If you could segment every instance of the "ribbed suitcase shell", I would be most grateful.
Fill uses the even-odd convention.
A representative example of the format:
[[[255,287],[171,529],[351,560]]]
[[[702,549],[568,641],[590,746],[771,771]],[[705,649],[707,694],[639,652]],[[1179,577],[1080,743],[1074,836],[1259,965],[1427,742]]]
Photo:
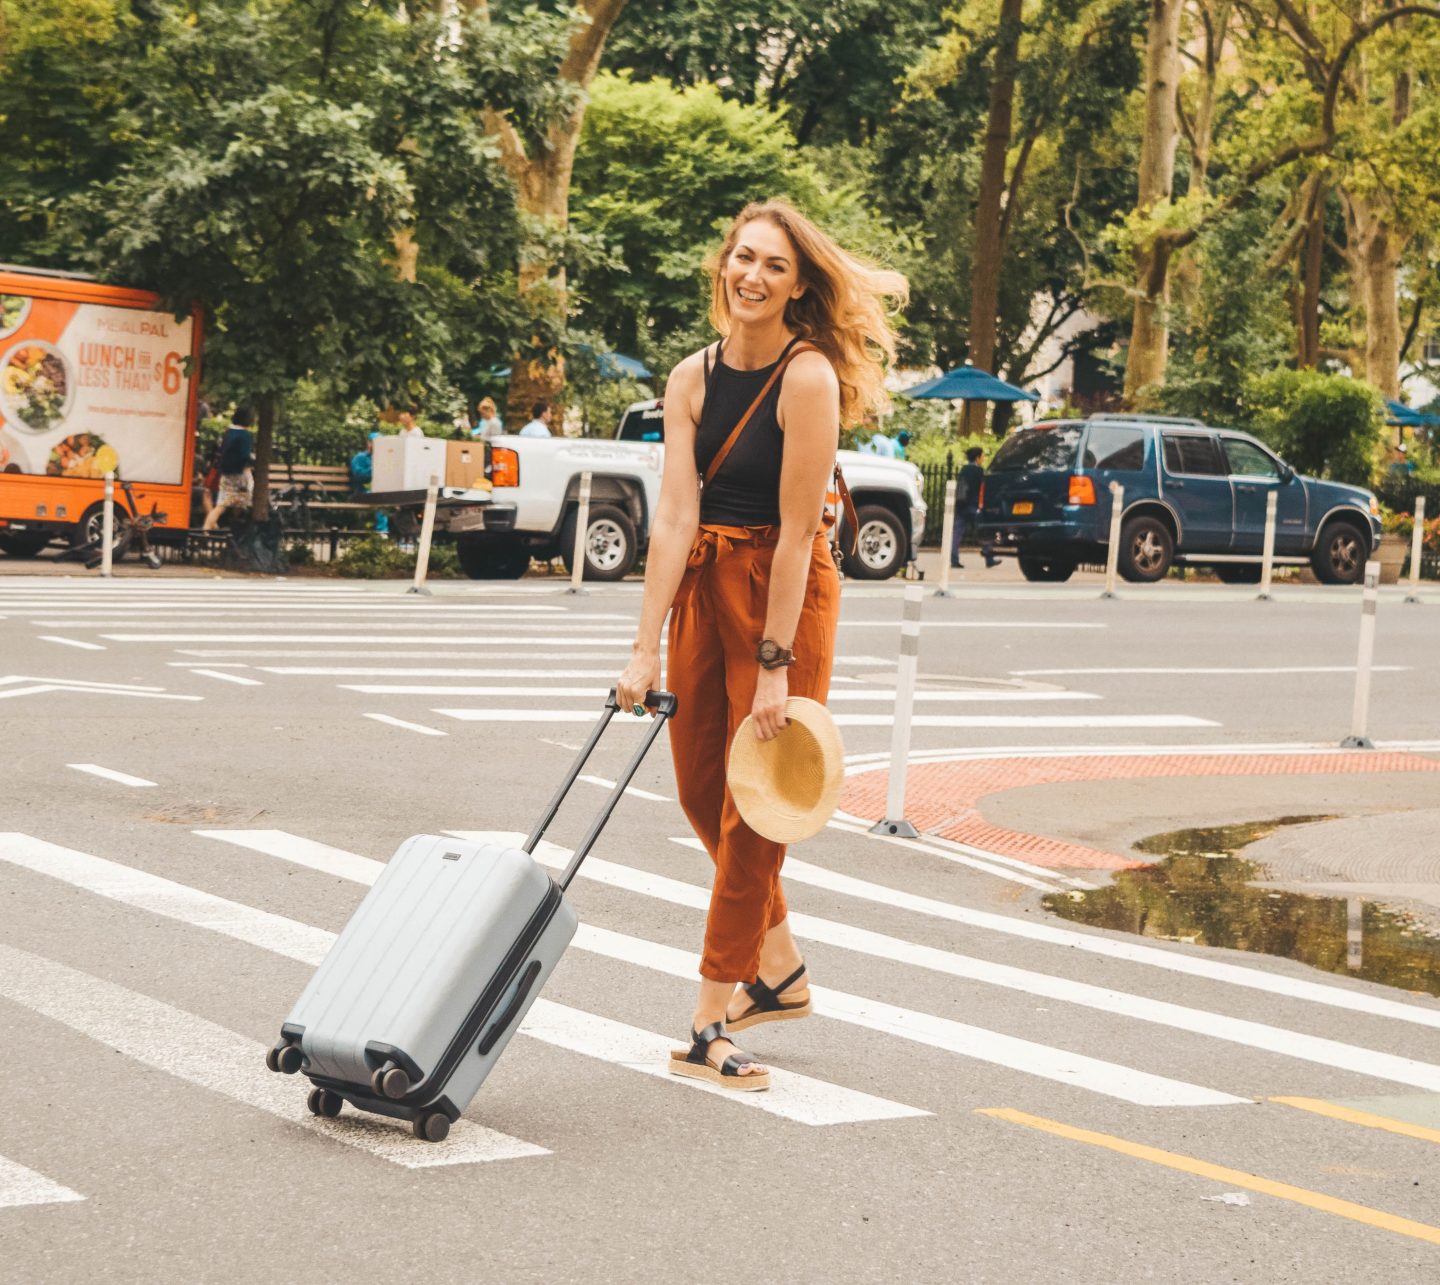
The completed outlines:
[[[521,850],[420,834],[401,844],[296,1002],[282,1031],[299,1037],[306,1076],[366,1109],[409,1119],[444,1100],[452,1115],[463,1111],[478,1091],[577,930],[577,918],[546,871]],[[370,1086],[371,1075],[388,1057],[411,1073],[412,1089],[398,1102],[377,1097]],[[526,990],[519,1005],[512,1002],[522,983]]]

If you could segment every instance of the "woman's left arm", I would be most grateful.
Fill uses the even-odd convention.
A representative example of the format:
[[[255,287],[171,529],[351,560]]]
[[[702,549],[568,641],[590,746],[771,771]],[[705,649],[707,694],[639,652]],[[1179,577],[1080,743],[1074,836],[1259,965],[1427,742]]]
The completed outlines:
[[[829,361],[820,353],[807,351],[792,360],[781,388],[779,418],[786,437],[780,484],[780,532],[772,563],[764,636],[786,649],[792,646],[804,602],[815,535],[820,525],[838,443],[839,385]],[[788,669],[767,670],[757,664],[758,679],[752,712],[759,740],[772,739],[785,725],[784,705],[788,694]]]

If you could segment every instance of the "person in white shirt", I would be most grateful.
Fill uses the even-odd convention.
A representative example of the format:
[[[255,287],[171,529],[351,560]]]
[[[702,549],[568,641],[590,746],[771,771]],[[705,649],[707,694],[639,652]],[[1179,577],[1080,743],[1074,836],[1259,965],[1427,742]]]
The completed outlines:
[[[519,432],[519,436],[540,437],[548,437],[552,435],[550,426],[554,411],[548,402],[541,400],[534,403],[532,410],[532,418]]]
[[[419,426],[413,413],[405,412],[398,417],[401,427],[399,435],[410,437],[421,437],[425,436],[423,429]]]
[[[896,458],[896,443],[882,430],[877,430],[860,449],[864,452],[887,458]]]
[[[488,439],[501,436],[504,431],[503,424],[498,414],[496,403],[488,396],[480,401],[477,406],[479,421],[470,432],[472,438]]]

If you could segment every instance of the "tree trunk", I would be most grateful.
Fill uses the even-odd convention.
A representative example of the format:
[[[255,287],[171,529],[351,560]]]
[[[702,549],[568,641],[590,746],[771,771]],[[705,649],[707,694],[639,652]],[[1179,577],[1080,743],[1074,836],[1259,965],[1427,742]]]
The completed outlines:
[[[1177,133],[1177,91],[1180,74],[1179,31],[1184,0],[1150,0],[1146,63],[1146,103],[1138,181],[1137,213],[1144,215],[1172,196]],[[1169,247],[1148,240],[1136,249],[1136,292],[1124,392],[1126,404],[1133,404],[1141,388],[1163,381],[1168,351]]]
[[[267,394],[256,400],[257,426],[255,443],[254,492],[252,507],[252,519],[257,524],[267,521],[270,512],[269,493],[270,466],[273,455],[274,433],[277,415],[277,399],[274,394]]]
[[[1319,367],[1320,353],[1319,317],[1322,261],[1324,248],[1326,189],[1323,181],[1318,181],[1311,203],[1308,228],[1303,250],[1301,286],[1298,297],[1297,337],[1297,366],[1302,369]]]
[[[1398,399],[1401,337],[1398,298],[1398,267],[1405,240],[1395,232],[1384,205],[1365,196],[1347,194],[1348,255],[1353,296],[1363,309],[1365,321],[1364,341],[1357,364],[1365,379],[1379,389],[1386,398]]]
[[[974,252],[971,279],[971,304],[968,334],[969,360],[978,368],[992,374],[995,353],[1002,250],[1002,199],[1005,188],[1006,158],[1012,131],[1013,102],[1021,27],[1022,0],[1001,0],[994,62],[991,75],[989,107],[975,217]],[[987,403],[966,402],[962,429],[967,434],[982,431]]]
[[[1217,4],[1203,6],[1202,14],[1206,29],[1204,45],[1204,64],[1191,140],[1191,160],[1188,193],[1191,197],[1203,198],[1207,191],[1208,169],[1212,147],[1219,67],[1226,43],[1233,5],[1230,0],[1220,0]]]
[[[514,347],[507,399],[507,418],[522,423],[529,419],[532,404],[538,400],[557,401],[565,385],[564,368],[559,346],[566,324],[566,283],[563,265],[556,260],[552,241],[568,227],[568,201],[574,158],[584,120],[585,104],[583,96],[575,109],[549,126],[544,141],[531,151],[509,120],[495,112],[487,112],[487,123],[500,142],[502,162],[516,183],[519,207],[543,233],[521,248],[517,290],[535,324],[527,343]],[[575,26],[558,75],[584,93],[595,75],[607,36],[622,10],[626,0],[582,0],[578,6],[589,20]],[[476,11],[484,6],[475,0],[466,0],[466,7]]]

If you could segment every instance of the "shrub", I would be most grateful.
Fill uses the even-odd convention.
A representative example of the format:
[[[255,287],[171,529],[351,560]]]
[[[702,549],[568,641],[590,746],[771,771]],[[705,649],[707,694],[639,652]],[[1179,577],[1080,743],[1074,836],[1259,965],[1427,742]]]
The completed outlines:
[[[414,574],[415,556],[405,552],[380,534],[372,534],[351,544],[334,564],[337,574],[353,578],[393,578]]]
[[[432,545],[427,572],[427,579],[463,579],[467,578],[459,563],[456,547],[452,543],[442,545]]]
[[[1369,487],[1380,464],[1385,432],[1382,402],[1379,392],[1369,384],[1345,376],[1308,370],[1275,370],[1251,380],[1247,386],[1247,401],[1253,430],[1301,473]]]

